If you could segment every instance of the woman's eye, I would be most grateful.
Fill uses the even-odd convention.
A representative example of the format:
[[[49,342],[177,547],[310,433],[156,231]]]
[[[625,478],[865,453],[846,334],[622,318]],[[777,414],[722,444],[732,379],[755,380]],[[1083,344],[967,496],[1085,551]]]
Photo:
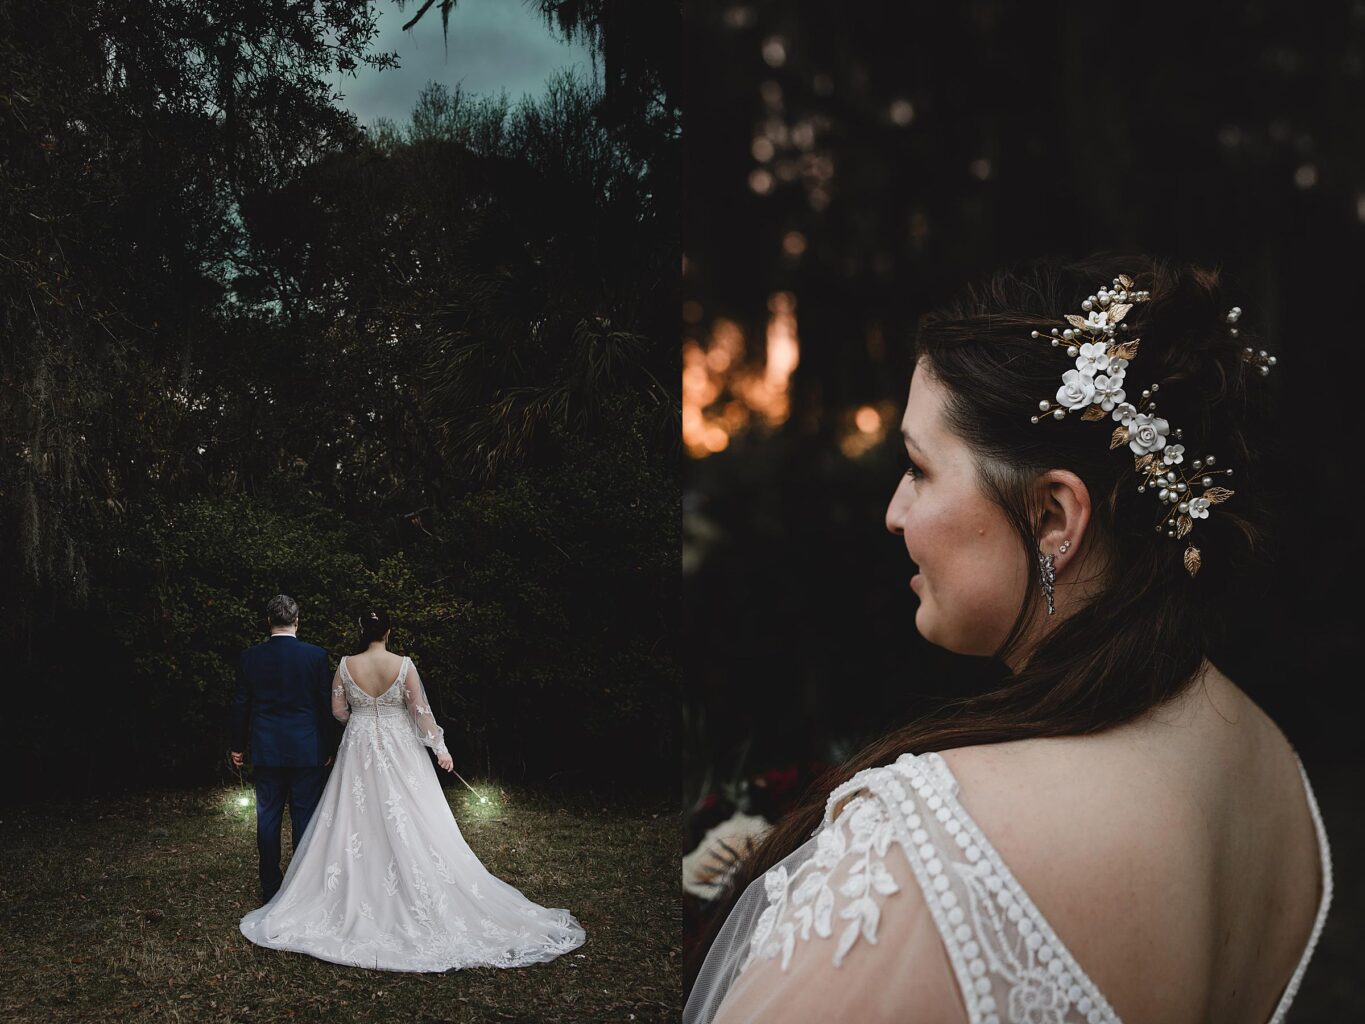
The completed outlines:
[[[919,479],[923,474],[919,467],[912,461],[910,461],[904,474],[914,480]]]

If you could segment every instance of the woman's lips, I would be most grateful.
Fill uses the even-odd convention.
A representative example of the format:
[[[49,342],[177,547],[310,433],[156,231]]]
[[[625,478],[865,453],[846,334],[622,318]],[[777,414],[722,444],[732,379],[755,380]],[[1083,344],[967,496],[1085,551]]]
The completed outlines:
[[[911,589],[915,589],[917,583],[922,582],[922,574],[917,573],[912,576],[910,583]]]

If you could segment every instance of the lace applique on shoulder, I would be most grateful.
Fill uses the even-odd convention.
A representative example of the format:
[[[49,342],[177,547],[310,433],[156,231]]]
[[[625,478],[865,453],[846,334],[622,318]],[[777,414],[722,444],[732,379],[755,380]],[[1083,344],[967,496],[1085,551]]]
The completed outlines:
[[[882,913],[896,911],[885,903],[900,890],[885,863],[887,855],[906,857],[946,950],[972,1024],[1114,1024],[1119,1018],[1063,945],[980,830],[957,801],[958,785],[945,761],[936,754],[906,755],[894,764],[862,771],[830,794],[814,854],[789,874],[781,864],[763,876],[768,903],[755,928],[744,969],[759,958],[780,958],[786,971],[798,940],[841,934],[832,956],[836,968],[856,949],[859,938],[873,945]]]
[[[755,959],[782,956],[782,970],[788,967],[797,939],[808,940],[813,932],[819,938],[830,938],[837,926],[841,935],[831,957],[837,967],[860,938],[875,944],[882,902],[878,897],[890,897],[900,889],[885,867],[885,857],[896,831],[881,798],[884,786],[899,790],[901,783],[884,769],[873,769],[852,779],[831,796],[830,807],[840,797],[864,788],[870,793],[853,795],[834,820],[827,818],[818,835],[815,854],[789,874],[781,865],[765,874],[764,881],[769,904],[757,922],[745,968]]]

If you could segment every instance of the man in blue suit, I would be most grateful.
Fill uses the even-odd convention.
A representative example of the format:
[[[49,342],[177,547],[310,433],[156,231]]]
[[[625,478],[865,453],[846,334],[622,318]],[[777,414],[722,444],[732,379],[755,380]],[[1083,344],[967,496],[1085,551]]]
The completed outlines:
[[[297,639],[299,605],[287,595],[277,595],[266,606],[271,635],[267,641],[241,652],[231,716],[231,762],[240,769],[249,744],[251,752],[255,787],[261,899],[264,905],[281,888],[282,818],[286,798],[290,806],[293,848],[295,852],[320,799],[338,736],[330,706],[332,670],[326,650]]]

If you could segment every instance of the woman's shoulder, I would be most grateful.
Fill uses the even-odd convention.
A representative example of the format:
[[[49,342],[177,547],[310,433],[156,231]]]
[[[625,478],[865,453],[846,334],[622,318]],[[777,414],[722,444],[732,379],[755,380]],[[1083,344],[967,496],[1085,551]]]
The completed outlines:
[[[1080,954],[1087,973],[1120,1012],[1171,1020],[1185,1019],[1212,994],[1222,968],[1235,977],[1240,967],[1214,964],[1219,954],[1236,960],[1242,951],[1218,946],[1222,934],[1251,935],[1265,926],[1257,907],[1280,900],[1297,908],[1283,920],[1285,934],[1269,938],[1270,958],[1288,974],[1315,906],[1297,888],[1312,889],[1314,837],[1294,752],[1276,726],[1249,699],[1224,692],[1200,706],[1204,694],[1150,722],[1086,736],[1043,738],[946,750],[939,755],[957,783],[956,799],[1069,949]],[[1166,980],[1158,990],[1148,984],[1154,976]],[[1160,1006],[1163,991],[1173,1002]],[[1286,869],[1297,875],[1286,884]]]
[[[387,650],[383,651],[369,651],[345,656],[344,660],[349,674],[354,678],[357,670],[363,675],[372,674],[376,676],[392,677],[399,673],[408,661],[406,655]]]

